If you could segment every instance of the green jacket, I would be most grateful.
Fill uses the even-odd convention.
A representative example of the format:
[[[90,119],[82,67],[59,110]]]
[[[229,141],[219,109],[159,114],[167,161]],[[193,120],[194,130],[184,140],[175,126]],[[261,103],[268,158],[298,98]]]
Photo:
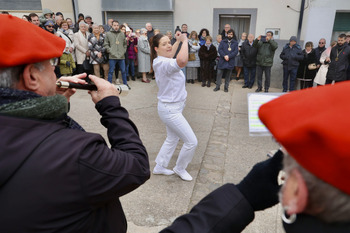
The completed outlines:
[[[77,68],[76,67],[75,63],[73,59],[72,54],[63,53],[61,57],[60,58],[60,63],[59,65],[60,69],[60,73],[63,75],[71,75],[73,73],[73,69]],[[68,61],[70,62],[70,66],[67,66],[66,62]]]
[[[127,45],[124,33],[120,31],[121,30],[116,31],[112,28],[109,32],[107,32],[103,46],[104,46],[109,54],[109,59],[125,59],[125,55],[127,47]]]
[[[273,62],[275,51],[278,47],[278,43],[273,40],[269,40],[268,42],[264,42],[260,41],[257,39],[254,40],[253,46],[257,48],[258,50],[257,56],[257,60],[256,64],[260,66],[272,66],[273,64]]]

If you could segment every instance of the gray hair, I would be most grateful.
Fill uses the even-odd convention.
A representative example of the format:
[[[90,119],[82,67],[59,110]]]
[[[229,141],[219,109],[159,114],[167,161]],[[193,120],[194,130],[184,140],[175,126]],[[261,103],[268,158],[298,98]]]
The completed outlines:
[[[343,192],[331,185],[321,180],[303,168],[290,156],[286,155],[284,159],[284,170],[288,176],[293,169],[297,169],[301,174],[305,181],[306,185],[308,189],[308,198],[307,205],[304,211],[305,212],[317,217],[322,220],[326,222],[332,223],[339,222],[346,222],[350,221],[350,195]]]
[[[17,84],[20,80],[20,78],[26,66],[27,65],[19,65],[21,66],[8,67],[4,68],[0,68],[0,88],[15,88]],[[34,63],[34,66],[41,71],[42,71],[45,69],[44,65],[40,62],[38,63]]]
[[[82,21],[79,22],[79,27],[83,25],[87,27],[90,26],[82,20]]]
[[[147,29],[143,28],[140,29],[141,34],[143,34],[147,33]]]

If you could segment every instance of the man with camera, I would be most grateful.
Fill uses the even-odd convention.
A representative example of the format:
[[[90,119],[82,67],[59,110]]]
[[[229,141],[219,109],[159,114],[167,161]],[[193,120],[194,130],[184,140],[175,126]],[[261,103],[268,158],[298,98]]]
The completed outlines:
[[[3,43],[0,44],[0,131],[0,204],[0,232],[102,232],[125,233],[127,226],[125,216],[119,198],[137,188],[150,177],[148,155],[140,139],[137,128],[129,118],[128,113],[120,104],[118,91],[111,83],[90,74],[91,79],[97,87],[97,91],[88,91],[101,117],[101,122],[107,129],[111,149],[100,134],[87,132],[76,122],[67,115],[70,97],[75,93],[75,89],[63,89],[56,87],[56,78],[53,65],[55,58],[61,56],[65,46],[64,40],[14,16],[0,15],[0,37]],[[78,84],[88,84],[83,79],[87,74],[81,74],[71,77],[63,77],[58,80]]]
[[[262,79],[263,71],[265,74],[265,84],[264,86],[265,92],[268,92],[270,85],[271,68],[273,64],[274,55],[277,48],[278,48],[278,44],[273,40],[273,33],[272,31],[268,31],[265,36],[260,35],[254,42],[252,45],[258,49],[257,58],[257,75],[258,87],[255,92],[261,92],[262,90]]]

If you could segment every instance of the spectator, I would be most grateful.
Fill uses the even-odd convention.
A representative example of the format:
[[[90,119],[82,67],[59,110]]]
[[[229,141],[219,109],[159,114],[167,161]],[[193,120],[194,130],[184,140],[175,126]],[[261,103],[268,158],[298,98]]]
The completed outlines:
[[[172,32],[171,31],[167,31],[166,33],[166,37],[167,35],[169,39],[171,42],[173,39]]]
[[[92,20],[92,17],[90,15],[86,15],[88,16],[85,16],[85,22],[87,23],[89,27],[88,28],[89,33],[92,33],[92,25],[94,24]]]
[[[106,33],[104,28],[103,25],[100,25],[98,26],[100,34],[103,34],[105,36]]]
[[[138,39],[137,38],[135,34],[130,29],[130,32],[127,31],[127,52],[128,64],[126,70],[128,73],[130,69],[131,79],[131,80],[135,81],[135,61],[137,58],[137,53],[135,49],[136,49]]]
[[[35,26],[24,22],[16,17],[0,16],[1,26],[0,34],[1,42],[0,51],[13,51],[0,59],[0,135],[2,139],[0,143],[0,156],[2,161],[0,165],[1,188],[0,197],[0,232],[83,232],[126,233],[127,223],[119,198],[137,188],[150,177],[148,156],[133,122],[129,119],[128,112],[120,105],[119,92],[111,84],[94,76],[90,76],[98,88],[98,92],[90,92],[91,98],[101,116],[101,122],[108,130],[109,146],[101,135],[85,131],[80,125],[67,115],[69,99],[76,92],[71,89],[56,89],[56,79],[50,61],[61,56],[66,44],[61,38],[47,33]],[[82,84],[86,84],[84,74],[71,77],[63,77],[58,81],[64,81]],[[16,27],[16,33],[7,33]]]
[[[74,43],[74,34],[72,30],[70,28],[69,30],[68,22],[64,20],[61,23],[61,25],[57,32],[57,35],[63,39],[65,40],[66,44],[65,50],[66,52],[64,53],[68,53],[71,54],[73,60],[75,63],[75,57],[74,48],[75,50]],[[74,65],[75,68],[74,69],[77,67]]]
[[[48,21],[52,21],[54,24],[55,22],[53,15],[54,15],[52,11],[50,9],[44,8],[43,11],[42,15],[39,17],[40,23],[44,28],[45,23]]]
[[[190,34],[188,32],[188,28],[187,24],[182,24],[181,29],[181,33],[186,34],[189,39]]]
[[[59,67],[60,71],[60,75],[65,76],[70,76],[72,75],[74,70],[76,69],[76,65],[73,59],[72,55],[69,50],[70,49],[66,47],[62,55],[59,60],[60,62]]]
[[[328,57],[330,57],[331,50],[337,43],[337,41],[333,41],[331,44],[331,46],[326,49],[322,54],[320,60],[321,66],[318,70],[314,80],[314,82],[318,85],[316,86],[325,85],[326,81],[326,76],[328,71],[329,63],[325,61]]]
[[[268,92],[270,85],[271,68],[273,64],[273,60],[275,52],[278,47],[278,44],[274,41],[273,37],[273,33],[272,31],[268,31],[265,37],[260,36],[254,41],[253,46],[257,48],[258,49],[257,60],[257,70],[258,88],[255,92],[261,92],[262,90],[262,76],[265,71],[265,92]]]
[[[55,22],[54,29],[57,31],[60,27],[60,25],[63,19],[63,16],[59,15],[56,15],[55,19],[56,23]]]
[[[220,44],[219,49],[220,59],[218,64],[217,73],[216,83],[216,87],[214,90],[215,92],[219,90],[220,90],[221,80],[223,76],[224,71],[225,73],[225,79],[224,92],[228,92],[228,89],[231,75],[234,68],[234,61],[236,56],[238,52],[238,45],[237,41],[233,39],[235,34],[233,30],[231,28],[228,32],[228,34],[227,38],[223,39]]]
[[[38,15],[34,13],[30,13],[32,14],[29,14],[29,22],[30,22],[35,25],[38,26],[40,26],[40,23]]]
[[[149,21],[147,24],[146,22],[146,26],[145,24],[147,31],[147,37],[149,41],[150,39],[150,38],[154,36],[154,30],[152,25]]]
[[[313,86],[313,81],[316,75],[316,56],[314,48],[313,50],[313,45],[310,41],[305,44],[305,48],[303,51],[303,59],[299,61],[299,65],[297,73],[297,76],[300,81],[300,89],[309,88]]]
[[[253,46],[254,39],[254,35],[253,34],[249,34],[248,36],[248,40],[246,41],[242,44],[241,53],[241,57],[243,61],[244,73],[244,86],[241,87],[243,88],[247,88],[251,89],[253,86],[255,81],[256,69],[257,48]]]
[[[88,25],[83,21],[82,20],[79,24],[79,31],[76,33],[74,33],[74,42],[76,58],[77,68],[77,72],[78,74],[86,72],[91,73],[91,71],[84,70],[83,64],[84,60],[88,58],[90,55],[90,53],[88,45],[88,38],[90,34],[87,30],[88,30]]]
[[[195,79],[198,77],[198,69],[200,66],[200,61],[198,56],[198,52],[201,46],[199,44],[198,35],[196,31],[192,31],[189,38],[188,42],[189,48],[189,57],[188,62],[186,67],[187,73],[186,77],[187,83],[191,83],[193,84]]]
[[[78,19],[75,24],[75,26],[73,32],[75,33],[79,31],[79,23],[85,19],[84,14],[80,13],[78,15]]]
[[[156,35],[160,33],[160,30],[158,29],[154,29],[154,35]]]
[[[346,42],[346,35],[341,33],[338,37],[338,41],[336,46],[332,48],[331,53],[329,58],[326,58],[326,62],[330,63],[329,64],[328,70],[326,78],[326,84],[330,84],[334,81],[335,82],[339,82],[347,80],[347,70],[349,65],[350,57],[349,59],[350,53],[350,48]]]
[[[318,46],[319,47],[315,48],[316,60],[317,60],[316,65],[317,65],[317,69],[321,66],[320,59],[321,55],[326,49],[326,40],[323,38],[322,37],[319,41]]]
[[[235,66],[236,76],[236,80],[239,80],[241,72],[243,67],[243,62],[240,53],[242,45],[247,39],[247,33],[243,32],[241,36],[241,38],[239,42],[238,43],[238,53],[235,59]]]
[[[136,29],[135,32],[137,38],[139,38],[141,35],[141,30],[140,29]]]
[[[74,33],[73,29],[74,31],[74,26],[73,22],[71,18],[66,18],[67,24],[68,22],[69,29],[71,29]]]
[[[199,42],[200,46],[204,45],[206,42],[206,37],[209,36],[210,36],[209,31],[205,28],[204,28],[200,30],[199,37]]]
[[[28,15],[24,15],[23,14],[22,19],[29,22],[30,19]]]
[[[283,61],[282,60],[283,68],[283,92],[287,92],[288,90],[288,77],[289,79],[289,91],[291,91],[295,90],[295,85],[296,77],[299,65],[299,61],[303,60],[304,56],[302,51],[300,45],[297,44],[297,38],[294,36],[292,36],[289,43],[284,46],[282,53],[281,51],[280,57]]]
[[[51,21],[47,21],[44,25],[44,29],[50,33],[53,34],[55,34],[54,23]]]
[[[90,63],[93,64],[94,72],[95,76],[96,76],[101,78],[100,71],[101,67],[103,69],[104,79],[106,79],[107,81],[109,69],[108,59],[106,51],[106,48],[102,45],[104,45],[105,36],[101,33],[98,25],[92,25],[93,33],[90,34],[88,38],[88,45],[90,53]]]
[[[104,27],[105,32],[111,31],[109,30],[112,28],[112,24],[113,20],[111,17],[109,20],[108,18],[107,24],[103,25]]]
[[[55,16],[56,14],[56,19],[58,15],[59,16],[60,16],[62,20],[64,20],[64,16],[63,16],[62,12],[56,12]]]
[[[202,77],[202,87],[206,87],[204,86],[210,87],[212,81],[214,76],[214,68],[216,63],[215,63],[217,56],[217,51],[215,46],[213,45],[211,36],[207,36],[206,40],[206,44],[202,46],[201,47],[198,54],[200,59],[201,59],[201,68],[200,66]]]
[[[227,38],[227,33],[231,28],[230,24],[225,24],[224,28],[221,34],[222,38],[223,39]],[[235,38],[234,38],[235,40],[237,39]]]
[[[125,66],[125,55],[127,46],[125,36],[123,32],[119,29],[119,22],[117,21],[113,21],[112,25],[112,29],[108,32],[106,33],[106,37],[104,42],[104,46],[109,54],[109,67],[108,80],[111,84],[112,83],[113,73],[116,65],[117,63],[120,69],[121,69],[123,84],[127,85],[130,88],[127,83],[126,73]]]
[[[148,80],[146,75],[148,71],[149,73],[150,71],[151,66],[150,61],[150,46],[147,35],[147,29],[143,28],[141,30],[141,35],[138,40],[138,72],[142,73],[142,82],[146,83],[150,83],[150,80]]]
[[[216,36],[216,40],[217,41],[213,42],[213,44],[216,48],[217,52],[217,57],[215,61],[215,65],[216,64],[214,68],[215,72],[214,70],[214,75],[213,79],[216,83],[217,69],[218,64],[220,57],[219,51],[218,49],[220,44],[222,40],[222,38],[221,34],[220,34]]]
[[[5,11],[2,11],[1,14],[4,14],[9,15],[9,12]]]
[[[165,229],[161,233],[219,232],[228,232],[233,233],[244,232],[244,228],[254,219],[254,211],[264,210],[278,203],[278,191],[283,211],[282,217],[284,230],[289,233],[304,232],[333,232],[349,232],[350,212],[350,156],[348,148],[350,141],[350,136],[347,130],[350,125],[348,117],[350,113],[348,106],[350,83],[345,82],[333,87],[315,88],[304,91],[296,91],[273,100],[260,107],[259,117],[282,147],[284,152],[278,151],[271,159],[258,163],[238,185],[226,184],[212,192],[195,205],[189,213],[177,218],[171,226]],[[281,160],[283,160],[284,183],[281,189],[277,181],[278,174],[282,168]],[[325,124],[330,118],[334,124]],[[269,232],[276,231],[272,228]]]

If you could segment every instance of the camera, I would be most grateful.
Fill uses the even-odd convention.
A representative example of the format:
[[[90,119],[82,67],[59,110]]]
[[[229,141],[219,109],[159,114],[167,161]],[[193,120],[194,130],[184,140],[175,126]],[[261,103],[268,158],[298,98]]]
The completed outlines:
[[[268,41],[266,39],[266,36],[261,36],[261,37],[260,41],[264,42]]]

